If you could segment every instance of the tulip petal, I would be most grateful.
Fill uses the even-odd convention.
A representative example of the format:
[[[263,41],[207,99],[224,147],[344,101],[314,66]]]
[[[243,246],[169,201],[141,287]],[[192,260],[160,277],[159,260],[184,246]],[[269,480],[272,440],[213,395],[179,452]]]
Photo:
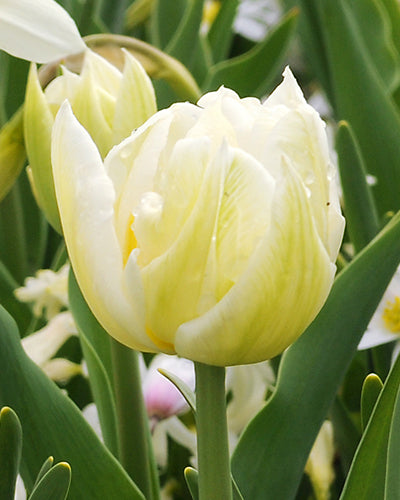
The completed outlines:
[[[128,51],[124,51],[125,55],[125,63],[120,87],[115,106],[115,111],[113,123],[114,137],[114,143],[118,143],[125,138],[130,135],[132,131],[140,126],[157,111],[155,92],[150,79],[141,65]]]
[[[135,349],[147,351],[158,350],[146,335],[143,325],[123,293],[122,256],[114,228],[114,211],[113,207],[115,196],[112,184],[105,171],[98,151],[89,135],[73,116],[70,106],[67,102],[62,105],[56,119],[53,131],[52,150],[53,170],[57,197],[64,234],[72,266],[83,294],[94,314],[106,330],[119,341]]]
[[[73,20],[61,6],[52,0],[0,0],[0,48],[17,57],[41,63],[49,62],[71,54],[82,52],[86,47]]]
[[[271,225],[262,243],[255,252],[247,270],[217,305],[201,316],[180,326],[176,334],[175,345],[177,353],[181,356],[208,364],[223,365],[243,364],[271,358],[283,350],[301,334],[318,312],[326,297],[333,279],[335,269],[317,233],[308,198],[301,179],[287,158],[282,160],[282,170],[287,172],[278,180],[274,199],[272,204]]]

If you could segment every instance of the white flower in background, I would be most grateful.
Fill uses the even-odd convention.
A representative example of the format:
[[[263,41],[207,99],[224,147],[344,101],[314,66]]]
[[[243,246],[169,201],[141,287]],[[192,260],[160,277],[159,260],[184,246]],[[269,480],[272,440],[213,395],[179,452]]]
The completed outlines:
[[[29,357],[45,372],[48,377],[57,382],[61,383],[65,383],[74,376],[82,373],[82,368],[80,364],[74,363],[67,359],[53,357],[66,341],[72,336],[77,334],[77,329],[71,313],[67,311],[59,314],[52,318],[46,326],[41,329],[22,339],[22,346]]]
[[[282,14],[282,10],[277,0],[241,0],[234,23],[234,30],[239,34],[255,42],[262,40],[266,35],[269,28],[278,22]]]
[[[396,341],[397,343],[394,350],[393,357],[397,356],[400,348],[400,266],[394,275],[379,304],[357,349],[362,350],[374,347],[383,344]]]
[[[49,320],[59,313],[63,308],[68,307],[68,281],[69,265],[68,263],[61,267],[59,271],[55,272],[49,269],[39,270],[34,277],[28,277],[25,281],[24,286],[15,290],[16,297],[22,302],[33,303],[33,314],[37,317],[44,316]]]
[[[322,426],[310,453],[305,470],[309,476],[315,495],[316,500],[329,500],[330,496],[330,488],[335,478],[333,464],[335,452],[333,434],[333,427],[330,421],[325,421]]]
[[[0,48],[14,56],[40,63],[46,63],[68,55],[84,51],[86,47],[73,20],[61,6],[53,0],[0,0]]]
[[[148,415],[154,425],[159,421],[174,415],[178,415],[186,412],[189,408],[187,403],[177,388],[165,377],[157,370],[164,369],[177,375],[193,392],[195,388],[195,379],[194,366],[192,362],[184,358],[159,354],[153,358],[143,378],[143,390],[145,403]]]

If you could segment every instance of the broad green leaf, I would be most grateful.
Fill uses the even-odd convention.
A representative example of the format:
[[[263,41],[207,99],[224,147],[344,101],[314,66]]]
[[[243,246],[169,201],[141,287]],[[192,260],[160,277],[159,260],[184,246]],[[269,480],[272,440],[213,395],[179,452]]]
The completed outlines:
[[[300,483],[307,457],[312,445],[334,399],[335,395],[369,321],[400,261],[400,215],[396,215],[384,229],[337,277],[327,302],[317,317],[302,336],[284,353],[280,366],[276,390],[264,408],[250,423],[244,432],[235,450],[232,460],[233,475],[245,500],[288,500],[293,498]]]
[[[377,177],[377,182],[373,190],[380,216],[391,211],[397,211],[400,206],[400,118],[396,107],[380,74],[382,69],[372,57],[372,53],[381,53],[384,60],[384,52],[378,35],[371,37],[369,32],[362,35],[363,27],[376,23],[377,29],[382,26],[381,9],[375,8],[374,19],[366,19],[366,13],[359,20],[356,16],[364,6],[376,7],[376,1],[364,2],[357,0],[346,1],[342,0],[335,1],[323,0],[321,6],[323,23],[320,28],[324,33],[326,52],[330,67],[330,75],[337,117],[349,122],[360,146],[368,173]],[[379,44],[373,49],[367,45]]]
[[[361,419],[362,431],[366,428],[378,398],[383,388],[383,384],[381,380],[378,375],[374,374],[369,374],[366,378],[363,385],[361,396]]]
[[[204,91],[209,91],[218,89],[222,84],[235,90],[241,97],[250,96],[262,97],[270,90],[276,78],[282,70],[287,50],[295,29],[298,11],[294,9],[286,15],[278,26],[273,29],[264,41],[258,44],[246,53],[231,59],[216,64],[210,68],[208,77],[203,86]]]
[[[400,55],[400,3],[396,0],[381,0],[382,7],[386,9],[387,14],[387,18],[390,23],[391,33],[391,37],[393,41],[393,45],[396,50]]]
[[[3,407],[0,412],[0,498],[3,500],[13,500],[15,492],[15,485],[18,473],[21,456],[22,442],[22,430],[20,422],[15,412],[10,407]]]
[[[222,2],[220,9],[217,16],[211,26],[207,35],[207,37],[212,55],[212,59],[215,64],[227,58],[228,56],[233,36],[232,24],[235,18],[237,9],[239,2],[238,0],[231,0],[229,1]]]
[[[390,500],[400,498],[400,477],[399,473],[400,455],[400,386],[398,386],[396,399],[393,411],[391,425],[389,435],[389,441],[387,455],[387,467],[386,472],[385,493],[384,500]]]
[[[353,133],[349,124],[345,122],[340,122],[336,138],[336,148],[338,155],[338,160],[345,210],[347,230],[357,253],[378,233],[380,225],[377,212],[370,187],[367,183],[366,173],[361,153]]]
[[[56,460],[65,460],[70,464],[73,474],[70,491],[71,499],[78,500],[114,498],[121,500],[143,500],[143,496],[132,482],[120,465],[100,441],[75,405],[26,355],[21,345],[15,323],[5,310],[0,308],[0,405],[7,405],[14,408],[20,419],[22,425],[24,438],[21,467],[21,474],[28,490],[32,488],[41,463],[52,454]]]
[[[75,278],[71,269],[69,280],[69,297],[70,307],[76,323],[78,327],[80,339],[85,360],[88,368],[90,384],[94,400],[98,410],[100,423],[105,444],[116,457],[117,455],[118,446],[117,443],[117,428],[115,403],[112,385],[113,375],[110,346],[110,338],[106,331],[99,324],[87,305],[81,293]]]
[[[33,490],[28,500],[65,500],[67,497],[71,481],[71,470],[70,465],[64,462],[60,462],[53,467],[48,471],[44,475]]]
[[[389,434],[392,422],[392,416],[396,401],[400,380],[400,359],[398,359],[386,381],[356,453],[344,487],[341,495],[340,500],[373,500],[383,499],[385,492],[386,462]],[[393,499],[398,498],[398,494],[389,498]]]

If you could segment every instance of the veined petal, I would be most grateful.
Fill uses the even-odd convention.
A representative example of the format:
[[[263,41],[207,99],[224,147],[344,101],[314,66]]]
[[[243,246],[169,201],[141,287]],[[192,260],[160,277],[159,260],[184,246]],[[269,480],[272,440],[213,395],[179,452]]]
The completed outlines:
[[[157,111],[155,92],[150,79],[141,65],[129,52],[124,50],[125,56],[125,64],[115,106],[114,123],[113,129],[114,135],[114,142],[117,143],[128,136],[132,131],[140,126]]]
[[[150,351],[158,350],[147,337],[140,322],[123,292],[122,264],[122,256],[113,225],[114,221],[114,212],[113,207],[115,194],[112,184],[105,171],[98,151],[89,135],[74,117],[67,101],[62,105],[56,119],[53,131],[52,150],[52,159],[55,184],[64,234],[71,262],[80,287],[88,303],[98,320],[111,335],[121,342],[139,350]]]
[[[209,364],[222,365],[243,364],[271,358],[283,350],[300,335],[317,314],[330,289],[335,269],[317,233],[309,201],[302,182],[291,165],[283,165],[289,172],[278,180],[272,207],[271,226],[252,258],[247,269],[238,281],[216,306],[201,316],[180,326],[176,334],[175,345],[178,355]]]
[[[41,63],[49,62],[71,54],[82,52],[86,47],[73,20],[65,10],[53,0],[0,0],[0,48],[17,57]]]

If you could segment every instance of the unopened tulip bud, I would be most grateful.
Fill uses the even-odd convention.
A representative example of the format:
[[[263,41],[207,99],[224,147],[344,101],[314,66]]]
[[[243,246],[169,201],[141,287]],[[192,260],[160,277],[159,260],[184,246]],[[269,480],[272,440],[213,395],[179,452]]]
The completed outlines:
[[[119,143],[156,111],[155,93],[150,80],[141,65],[132,55],[125,51],[125,65],[122,72],[94,52],[87,49],[80,76],[62,67],[62,75],[53,80],[43,91],[40,83],[35,65],[31,66],[26,93],[24,112],[25,141],[30,165],[29,173],[35,195],[40,206],[44,211],[50,223],[60,232],[59,218],[54,188],[50,154],[51,134],[55,116],[62,102],[68,99],[78,119],[91,135],[102,155],[106,155],[113,145]]]

